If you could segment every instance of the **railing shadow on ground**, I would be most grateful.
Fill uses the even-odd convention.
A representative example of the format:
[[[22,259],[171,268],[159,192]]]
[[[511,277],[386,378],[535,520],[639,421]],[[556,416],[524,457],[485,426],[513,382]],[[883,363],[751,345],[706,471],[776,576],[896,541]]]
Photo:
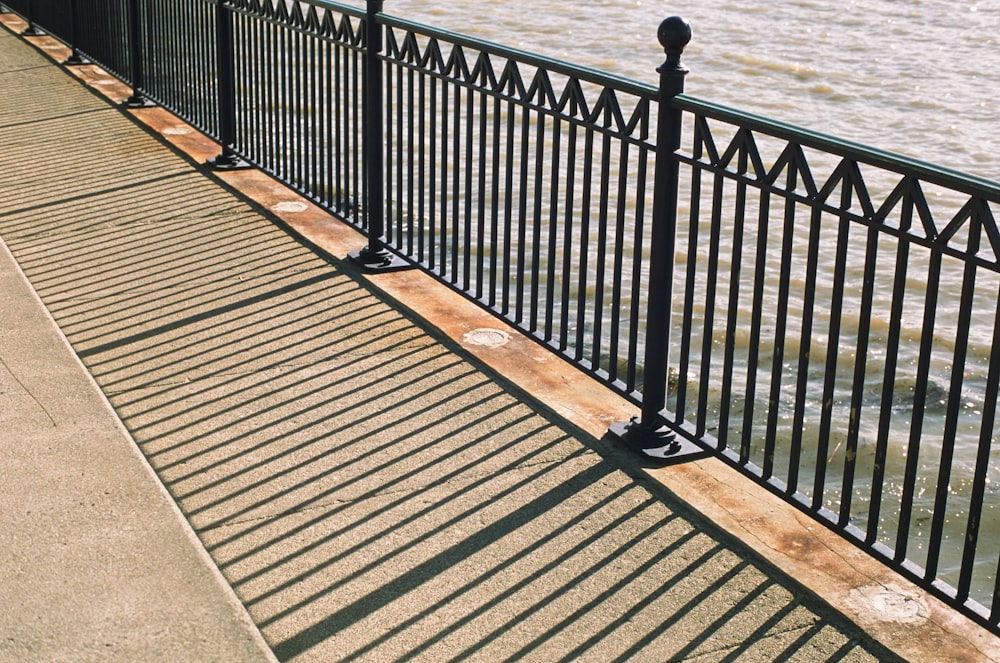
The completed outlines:
[[[778,660],[814,648],[835,652],[829,660],[893,660],[890,654],[808,592],[649,483],[628,476],[598,442],[569,425],[454,346],[439,341],[337,263],[330,263],[197,174],[151,178],[140,172],[90,196],[81,185],[64,195],[37,181],[17,195],[36,202],[7,201],[0,228],[31,280],[282,660],[379,659],[623,660],[701,658],[726,661],[749,656]],[[69,168],[86,164],[84,156],[66,155]],[[156,201],[139,209],[126,200]]]

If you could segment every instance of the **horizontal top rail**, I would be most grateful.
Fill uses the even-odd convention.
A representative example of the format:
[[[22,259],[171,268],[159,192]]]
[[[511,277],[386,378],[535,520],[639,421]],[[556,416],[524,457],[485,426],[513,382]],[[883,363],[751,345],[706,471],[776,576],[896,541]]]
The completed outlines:
[[[508,58],[517,62],[546,69],[548,71],[572,77],[585,82],[611,87],[649,100],[656,99],[658,91],[656,87],[623,77],[507,46],[428,26],[383,13],[379,13],[378,18],[383,24],[464,47],[470,47],[489,54]]]
[[[354,17],[363,18],[367,15],[365,9],[341,3],[334,0],[298,0],[300,4],[304,4],[311,5],[324,10],[331,10]],[[273,3],[278,3],[283,0],[269,0]]]
[[[681,93],[674,98],[674,105],[680,109],[754,130],[762,131],[772,136],[796,142],[804,146],[859,161],[904,175],[914,175],[925,181],[989,200],[1000,202],[1000,183],[889,151],[871,147],[793,125],[695,98]]]
[[[682,93],[673,98],[673,105],[679,109],[761,131],[778,138],[792,140],[804,146],[863,162],[901,174],[915,176],[922,180],[1000,203],[1000,183],[894,152],[880,149],[707,101]],[[609,86],[645,99],[654,100],[658,97],[658,87],[642,82],[523,50],[410,21],[382,12],[377,15],[380,22],[386,25],[514,60],[591,83]],[[315,0],[312,4],[340,9],[343,5],[323,0]]]

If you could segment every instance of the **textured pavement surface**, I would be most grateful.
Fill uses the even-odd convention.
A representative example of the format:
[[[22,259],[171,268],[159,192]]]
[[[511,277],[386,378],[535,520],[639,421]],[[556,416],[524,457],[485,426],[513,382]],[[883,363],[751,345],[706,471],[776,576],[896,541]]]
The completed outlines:
[[[886,661],[896,657],[822,601],[622,462],[595,440],[529,398],[356,276],[351,266],[320,253],[72,78],[19,38],[0,28],[0,235],[45,308],[29,289],[4,291],[0,355],[8,374],[56,380],[48,392],[104,412],[93,427],[62,408],[40,414],[19,379],[5,378],[0,443],[3,465],[0,558],[25,567],[0,587],[0,660],[244,660],[263,655],[243,607],[278,660],[729,661],[733,660]],[[80,643],[101,633],[180,632],[201,641],[203,621],[222,626],[211,651],[178,657],[156,643],[78,656]],[[65,564],[39,533],[56,531],[103,546],[106,556]],[[141,560],[126,552],[156,545],[147,529],[174,530],[183,554]],[[107,485],[131,475],[142,488],[104,506]],[[139,617],[135,595],[150,597],[145,631],[131,623]],[[83,607],[99,600],[108,612],[92,626]],[[61,332],[79,359],[57,354]],[[95,570],[104,571],[98,587],[77,581]],[[21,278],[8,257],[4,283]],[[75,395],[97,384],[93,404]],[[124,430],[103,404],[108,399]],[[81,445],[98,459],[83,460]],[[81,501],[68,512],[63,499]]]
[[[40,154],[31,154],[32,142],[58,128],[79,141],[82,155],[98,141],[71,130],[74,119],[92,114],[95,121],[110,110],[27,47],[0,29],[0,145],[4,153],[0,189],[0,375],[0,661],[265,661],[274,659],[257,630],[92,379],[80,363],[3,243],[20,235],[36,243],[46,224],[30,222],[13,232],[13,219],[46,219],[57,226],[69,217],[51,206],[58,200],[64,209],[91,210],[86,186],[96,191],[95,180],[75,183],[69,172],[53,174]],[[110,187],[125,182],[107,171]],[[52,282],[52,294],[62,289]],[[86,167],[77,157],[72,164]]]

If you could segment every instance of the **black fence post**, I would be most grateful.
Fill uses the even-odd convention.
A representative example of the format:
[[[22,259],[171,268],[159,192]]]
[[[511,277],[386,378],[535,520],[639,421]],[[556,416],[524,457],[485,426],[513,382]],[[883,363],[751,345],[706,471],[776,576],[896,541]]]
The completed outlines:
[[[26,29],[20,33],[23,36],[41,36],[45,34],[35,23],[34,8],[34,0],[29,0],[27,8],[27,19],[28,25]]]
[[[71,55],[62,64],[70,66],[88,64],[88,60],[82,56],[78,49],[80,31],[79,20],[79,13],[77,5],[77,0],[70,0],[69,4],[70,18],[70,46],[72,50]]]
[[[691,27],[682,18],[676,16],[665,19],[659,26],[658,38],[666,53],[666,60],[657,70],[660,76],[658,103],[656,163],[646,326],[642,408],[640,417],[611,426],[610,432],[630,447],[649,457],[665,460],[703,451],[696,444],[679,441],[675,431],[664,423],[662,413],[666,406],[675,243],[676,239],[679,167],[674,154],[681,145],[682,113],[672,104],[672,99],[683,92],[685,76],[689,72],[680,62],[681,56],[692,35]]]
[[[219,140],[222,150],[218,156],[208,160],[208,165],[218,170],[230,170],[250,168],[250,164],[236,155],[234,148],[236,141],[236,94],[233,29],[233,15],[225,6],[223,0],[216,0],[215,8],[217,89],[219,121]]]
[[[132,88],[132,94],[123,102],[124,106],[131,108],[138,108],[156,106],[153,102],[143,97],[142,90],[144,85],[142,61],[142,40],[141,19],[139,11],[139,0],[128,0],[128,29],[130,68]]]
[[[363,208],[367,222],[368,244],[363,249],[349,253],[348,258],[369,271],[391,271],[409,268],[411,265],[387,249],[383,242],[385,207],[384,203],[383,110],[383,69],[380,56],[383,46],[383,29],[377,18],[383,7],[383,0],[368,0],[366,5],[364,66],[363,70],[364,102],[363,113],[364,121],[362,150],[365,185]]]

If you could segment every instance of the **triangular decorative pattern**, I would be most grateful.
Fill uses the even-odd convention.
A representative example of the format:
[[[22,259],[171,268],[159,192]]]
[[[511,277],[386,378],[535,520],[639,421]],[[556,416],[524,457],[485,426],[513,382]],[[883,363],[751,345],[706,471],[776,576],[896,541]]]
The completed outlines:
[[[516,62],[509,59],[500,77],[496,91],[506,96],[520,100],[526,98],[526,90],[520,70]]]
[[[793,197],[824,212],[837,214],[903,235],[924,246],[974,259],[1000,272],[1000,230],[996,220],[999,201],[983,195],[949,190],[947,186],[934,184],[934,197],[927,195],[925,181],[900,165],[897,178],[877,160],[867,165],[862,156],[842,156],[831,165],[832,153],[816,148],[805,149],[804,144],[783,136],[779,138],[762,131],[695,113],[691,119],[690,155],[697,167],[740,180],[778,195]],[[763,157],[760,142],[764,137],[779,148],[771,161]],[[720,149],[716,136],[723,131],[731,135]],[[823,164],[823,178],[816,180],[814,162]],[[874,188],[867,180],[868,175],[878,175],[878,187]],[[795,184],[789,188],[789,177]]]
[[[445,68],[445,74],[462,81],[468,82],[470,77],[470,72],[463,50],[459,45],[452,49],[452,50]]]
[[[871,219],[874,215],[874,210],[870,194],[857,162],[850,159],[843,159],[827,182],[821,188],[816,198],[841,211],[847,212],[859,205],[865,217]],[[834,204],[829,201],[836,193],[840,193],[840,200]]]
[[[919,181],[911,177],[904,177],[885,200],[873,218],[879,225],[887,226],[892,211],[898,210],[909,218],[916,211],[926,238],[931,239],[935,238],[938,234],[934,223],[934,219]],[[908,232],[913,229],[912,219],[905,227],[899,227],[899,230]]]
[[[765,181],[771,185],[776,185],[783,173],[789,174],[795,182],[800,183],[808,197],[815,197],[818,191],[804,152],[801,146],[790,142],[768,172]]]
[[[481,51],[475,65],[470,73],[469,82],[480,86],[486,89],[495,89],[498,84],[498,80],[489,55]]]
[[[712,130],[706,118],[702,116],[697,116],[695,120],[694,133],[694,151],[698,154],[707,153],[707,157],[702,157],[706,162],[713,165],[718,163],[720,159],[720,154],[718,150],[714,139]]]
[[[557,98],[548,73],[543,69],[539,69],[536,73],[529,88],[525,98],[526,102],[547,110],[555,110],[559,102]]]
[[[717,165],[722,168],[731,169],[739,173],[747,173],[747,167],[757,180],[765,179],[767,170],[764,166],[752,131],[741,127],[725,152],[719,159]],[[737,162],[736,167],[732,166],[733,160]]]
[[[441,40],[401,29],[387,28],[385,54],[387,62],[418,67],[423,73],[438,75],[465,86],[470,86],[512,102],[589,124],[620,135],[628,135],[640,140],[648,140],[650,132],[652,107],[651,99],[628,95],[629,107],[623,107],[621,93],[612,86],[586,84],[577,76],[561,73],[557,75],[543,67],[521,63],[513,58],[492,53],[485,49],[478,50],[463,44],[451,44],[449,52]]]
[[[347,44],[359,48],[363,46],[364,40],[363,20],[346,14],[340,14],[331,10],[321,10],[317,5],[306,5],[296,2],[290,4],[281,0],[224,0],[224,6],[232,11],[241,13],[300,32],[319,37],[325,40]]]
[[[987,238],[987,242],[992,250],[994,263],[1000,265],[1000,228],[998,228],[997,217],[990,205],[988,201],[981,199],[977,200],[978,209],[977,213],[980,215],[982,224]]]
[[[597,124],[601,124],[606,127],[614,127],[620,132],[625,130],[626,126],[626,122],[623,116],[621,109],[614,91],[609,88],[605,88],[602,92],[593,110],[592,116],[587,119],[589,123]]]

